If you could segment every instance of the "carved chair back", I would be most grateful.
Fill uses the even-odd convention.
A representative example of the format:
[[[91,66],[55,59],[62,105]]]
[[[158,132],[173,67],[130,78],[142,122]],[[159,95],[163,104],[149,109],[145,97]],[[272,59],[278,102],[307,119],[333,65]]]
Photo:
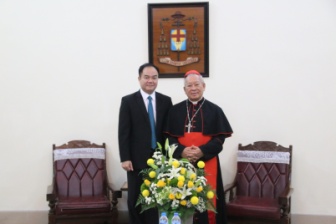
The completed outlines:
[[[264,198],[272,198],[274,199],[280,196],[283,191],[290,186],[291,176],[291,166],[292,148],[285,148],[273,142],[256,142],[252,145],[243,146],[239,143],[238,152],[238,158],[236,182],[237,182],[237,196],[244,196]]]
[[[106,165],[105,156],[106,158],[105,144],[101,145],[92,144],[87,141],[74,141],[57,147],[53,144],[54,173],[56,190],[59,197],[84,197],[101,196],[106,195],[106,186],[107,182]]]

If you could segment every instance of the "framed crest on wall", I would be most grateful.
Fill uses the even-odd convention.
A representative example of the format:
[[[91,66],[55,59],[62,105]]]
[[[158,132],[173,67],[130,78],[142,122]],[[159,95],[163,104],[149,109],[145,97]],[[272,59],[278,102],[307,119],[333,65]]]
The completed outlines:
[[[196,70],[200,72],[203,77],[209,77],[209,2],[199,2],[197,3],[173,3],[169,4],[163,3],[148,4],[148,29],[149,51],[149,61],[158,67],[160,71],[160,78],[179,78],[184,76],[185,72],[192,70]]]

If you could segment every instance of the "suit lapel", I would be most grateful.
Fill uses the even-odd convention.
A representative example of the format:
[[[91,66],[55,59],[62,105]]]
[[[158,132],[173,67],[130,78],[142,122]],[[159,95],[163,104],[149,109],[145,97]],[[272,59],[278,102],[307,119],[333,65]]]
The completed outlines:
[[[161,97],[157,92],[155,92],[156,96],[156,117],[157,123],[161,120],[161,116],[162,114],[160,110],[161,109],[163,108],[162,104],[163,100],[162,102]]]
[[[144,101],[140,92],[141,91],[137,91],[135,97],[136,95],[136,103],[138,104],[141,111],[141,113],[145,118],[148,122],[149,124],[149,119],[146,107]]]

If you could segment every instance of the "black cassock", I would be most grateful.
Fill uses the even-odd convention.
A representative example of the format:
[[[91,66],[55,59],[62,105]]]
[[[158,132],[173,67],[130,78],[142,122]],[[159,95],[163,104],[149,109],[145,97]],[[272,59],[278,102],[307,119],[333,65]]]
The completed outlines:
[[[203,98],[202,100],[194,104],[189,101],[183,101],[173,106],[169,112],[167,124],[165,131],[168,136],[170,144],[178,143],[178,146],[174,153],[174,158],[181,158],[181,155],[184,148],[190,145],[183,145],[179,143],[179,139],[184,138],[185,133],[191,132],[189,133],[197,132],[211,139],[206,143],[199,146],[204,155],[200,160],[207,161],[216,158],[217,162],[217,166],[216,191],[217,195],[216,208],[217,211],[216,216],[216,224],[223,224],[227,223],[226,218],[224,193],[223,184],[218,154],[222,151],[225,138],[230,137],[232,133],[231,127],[222,109],[215,104]],[[196,213],[194,216],[194,223],[207,224],[209,223],[207,212],[202,213]],[[188,117],[187,110],[189,114]]]

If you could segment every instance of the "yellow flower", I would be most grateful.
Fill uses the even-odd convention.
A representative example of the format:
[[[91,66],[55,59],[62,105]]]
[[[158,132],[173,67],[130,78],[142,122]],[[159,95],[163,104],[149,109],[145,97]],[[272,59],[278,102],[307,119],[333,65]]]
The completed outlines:
[[[147,165],[149,165],[149,166],[154,164],[154,159],[150,158],[147,160]]]
[[[202,191],[203,191],[203,187],[201,186],[199,186],[196,190],[198,193]]]
[[[165,187],[166,185],[166,184],[163,180],[159,180],[157,183],[157,187]]]
[[[208,199],[212,199],[214,196],[214,192],[212,191],[208,191],[207,193],[207,197]]]
[[[156,177],[156,172],[154,171],[150,171],[149,176],[149,177],[154,178]]]
[[[190,176],[191,181],[192,180],[195,180],[196,178],[196,174],[194,173],[193,172]]]
[[[188,188],[192,188],[194,185],[195,184],[191,181],[188,181]]]
[[[172,200],[176,199],[175,198],[175,195],[172,193],[169,194],[169,199]]]
[[[142,191],[142,195],[145,197],[148,197],[150,193],[147,189],[146,189]]]
[[[186,172],[186,170],[183,166],[180,171],[180,172],[183,176]]]
[[[175,196],[177,200],[178,199],[181,199],[182,195],[182,194],[177,192]]]
[[[148,186],[152,183],[147,179],[145,179],[144,182],[146,186]]]
[[[185,200],[181,200],[180,204],[183,206],[186,206],[187,205],[187,201]]]
[[[179,176],[178,179],[178,181],[185,181],[185,177],[183,176]]]
[[[203,161],[199,161],[197,164],[198,167],[202,169],[205,167],[205,163]]]
[[[178,168],[180,165],[179,161],[175,160],[172,162],[172,165],[174,168]]]
[[[183,188],[184,184],[184,181],[178,181],[177,185],[179,188]]]
[[[199,201],[198,197],[194,196],[190,199],[190,201],[193,205],[197,205]]]

